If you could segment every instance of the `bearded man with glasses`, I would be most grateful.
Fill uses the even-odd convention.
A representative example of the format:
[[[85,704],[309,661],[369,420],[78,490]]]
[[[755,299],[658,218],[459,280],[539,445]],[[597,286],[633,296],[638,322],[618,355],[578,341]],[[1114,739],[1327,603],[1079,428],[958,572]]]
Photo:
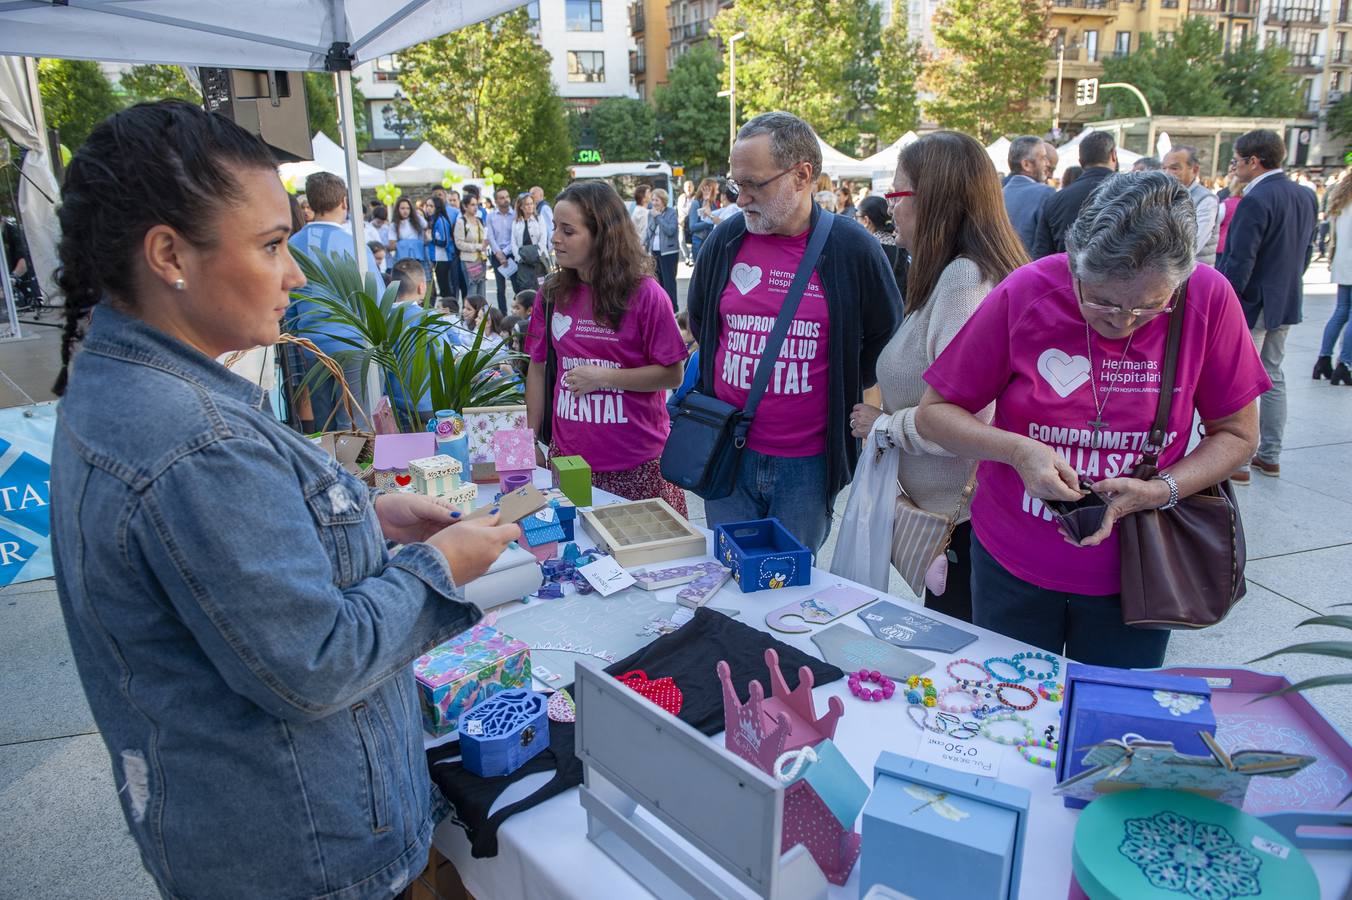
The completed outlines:
[[[767,339],[806,251],[809,235],[823,213],[812,200],[822,163],[820,145],[809,124],[787,112],[771,112],[755,117],[740,129],[730,157],[730,188],[743,215],[727,218],[703,241],[688,292],[689,326],[703,349],[698,390],[739,408],[745,405],[758,364],[775,367],[752,423],[730,496],[705,500],[708,526],[775,516],[801,543],[816,551],[830,532],[833,499],[852,476],[860,445],[850,434],[848,413],[876,381],[876,359],[896,328],[901,295],[879,242],[855,221],[837,216],[831,220],[831,230],[776,358],[762,359]]]

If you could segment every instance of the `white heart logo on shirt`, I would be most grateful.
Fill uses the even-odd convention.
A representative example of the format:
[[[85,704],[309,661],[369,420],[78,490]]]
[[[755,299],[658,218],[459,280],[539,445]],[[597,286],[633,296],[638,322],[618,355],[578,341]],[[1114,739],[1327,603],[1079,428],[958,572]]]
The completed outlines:
[[[763,273],[760,266],[750,266],[745,263],[739,262],[732,267],[730,279],[743,296],[760,284]]]
[[[573,323],[572,317],[555,311],[551,323],[551,329],[553,336],[556,341],[561,340],[563,336],[567,333]]]
[[[1090,361],[1086,356],[1070,356],[1058,348],[1049,348],[1041,354],[1038,360],[1037,367],[1039,373],[1060,397],[1066,398],[1090,379]]]

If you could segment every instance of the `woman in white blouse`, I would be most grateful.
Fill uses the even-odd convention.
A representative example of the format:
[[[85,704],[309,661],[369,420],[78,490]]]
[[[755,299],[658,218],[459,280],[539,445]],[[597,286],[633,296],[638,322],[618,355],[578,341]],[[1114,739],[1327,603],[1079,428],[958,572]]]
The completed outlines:
[[[511,254],[518,267],[512,278],[513,287],[516,292],[538,289],[540,279],[548,272],[548,251],[546,225],[537,214],[536,204],[531,194],[523,194],[516,202],[515,211],[516,217],[512,230]]]
[[[984,148],[974,139],[958,132],[936,132],[907,146],[899,156],[892,191],[886,194],[894,224],[896,244],[911,252],[911,262],[906,276],[904,321],[878,358],[877,375],[885,409],[859,403],[850,415],[854,436],[875,442],[878,446],[901,448],[898,481],[913,503],[925,511],[958,520],[948,551],[947,589],[939,597],[925,590],[925,606],[971,622],[970,555],[970,517],[962,497],[976,463],[955,457],[918,435],[914,416],[927,386],[922,377],[996,284],[1029,259],[1006,213],[998,174]],[[986,409],[980,418],[989,422],[994,409]],[[880,416],[886,420],[874,429]]]

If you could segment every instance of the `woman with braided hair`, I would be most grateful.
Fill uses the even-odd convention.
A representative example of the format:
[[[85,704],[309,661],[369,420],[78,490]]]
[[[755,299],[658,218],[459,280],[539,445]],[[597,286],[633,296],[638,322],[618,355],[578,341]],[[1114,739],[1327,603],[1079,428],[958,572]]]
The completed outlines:
[[[411,660],[480,619],[459,585],[483,573],[520,530],[490,517],[457,524],[459,514],[429,499],[370,491],[304,438],[275,421],[260,389],[215,362],[221,354],[276,342],[290,292],[306,283],[286,245],[292,226],[286,197],[267,146],[225,118],[176,100],[131,107],[97,126],[68,166],[63,192],[59,279],[66,306],[57,433],[52,458],[52,545],[61,607],[84,689],[112,761],[127,824],[161,893],[167,897],[392,897],[424,867],[434,825]],[[386,541],[405,545],[392,558]]]

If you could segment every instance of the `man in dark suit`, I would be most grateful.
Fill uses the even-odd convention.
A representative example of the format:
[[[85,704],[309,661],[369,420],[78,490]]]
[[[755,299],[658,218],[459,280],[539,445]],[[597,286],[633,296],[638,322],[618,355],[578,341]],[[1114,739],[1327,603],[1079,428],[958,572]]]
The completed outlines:
[[[1282,365],[1288,328],[1301,320],[1303,274],[1311,261],[1313,237],[1317,226],[1318,203],[1314,192],[1290,180],[1281,168],[1287,152],[1282,138],[1272,131],[1255,130],[1240,136],[1234,144],[1233,172],[1245,186],[1244,199],[1236,208],[1219,269],[1229,279],[1241,301],[1254,340],[1273,387],[1262,396],[1260,407],[1260,445],[1251,465],[1266,476],[1280,476],[1279,458],[1286,419],[1286,399]],[[1250,476],[1247,467],[1231,477],[1234,483],[1247,484]]]
[[[1031,255],[1035,259],[1065,251],[1064,235],[1078,215],[1083,205],[1105,178],[1117,170],[1117,158],[1114,139],[1110,133],[1096,131],[1086,136],[1079,144],[1079,159],[1083,171],[1073,183],[1046,201],[1042,209],[1041,219],[1038,223]]]
[[[1044,206],[1056,192],[1045,181],[1051,168],[1048,164],[1048,145],[1036,136],[1020,136],[1011,143],[1008,156],[1008,162],[1012,173],[1005,182],[1002,191],[1008,216],[1027,251],[1031,253],[1038,223]]]

